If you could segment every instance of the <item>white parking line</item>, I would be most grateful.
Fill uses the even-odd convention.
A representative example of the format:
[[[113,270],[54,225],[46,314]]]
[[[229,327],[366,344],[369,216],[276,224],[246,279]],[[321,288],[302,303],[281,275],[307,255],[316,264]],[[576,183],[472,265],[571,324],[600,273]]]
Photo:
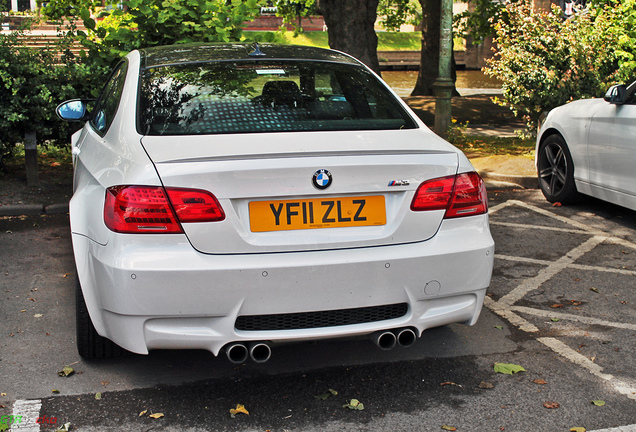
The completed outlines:
[[[623,426],[615,428],[604,429],[600,430],[588,431],[591,432],[636,432],[636,425],[629,425],[627,426]]]
[[[589,239],[577,247],[573,249],[557,260],[538,272],[537,276],[533,278],[525,280],[517,287],[500,299],[498,303],[509,306],[520,300],[531,291],[535,290],[542,284],[550,279],[562,270],[586,253],[590,251],[599,244],[603,242],[608,237],[602,236],[594,236]]]
[[[40,432],[40,427],[36,420],[40,417],[41,401],[39,400],[17,400],[14,404],[10,431],[29,432]]]
[[[636,249],[636,244],[629,241],[598,230],[585,224],[517,200],[511,200],[493,207],[488,212],[492,215],[507,207],[518,206],[559,221],[574,228],[527,225],[493,221],[491,225],[522,229],[540,229],[555,232],[589,235],[591,237],[555,261],[540,260],[532,258],[496,255],[497,259],[535,264],[543,266],[533,278],[526,279],[496,302],[487,296],[484,305],[525,332],[534,333],[539,331],[538,327],[519,315],[518,313],[547,318],[556,318],[593,325],[636,331],[636,324],[612,322],[601,319],[514,305],[519,301],[566,268],[590,271],[614,273],[632,276],[636,275],[636,271],[626,268],[614,268],[576,264],[574,262],[603,242],[620,245],[632,249]],[[623,382],[610,374],[604,373],[602,367],[554,337],[541,337],[536,339],[559,355],[604,381],[616,391],[632,400],[636,400],[636,383]],[[636,425],[628,425],[615,428],[604,429],[590,432],[636,432]]]
[[[512,311],[548,318],[557,318],[561,320],[565,320],[574,321],[590,325],[598,325],[608,327],[630,330],[636,331],[636,325],[634,324],[613,322],[596,318],[563,313],[560,312],[548,311],[521,306],[512,306],[508,308]]]

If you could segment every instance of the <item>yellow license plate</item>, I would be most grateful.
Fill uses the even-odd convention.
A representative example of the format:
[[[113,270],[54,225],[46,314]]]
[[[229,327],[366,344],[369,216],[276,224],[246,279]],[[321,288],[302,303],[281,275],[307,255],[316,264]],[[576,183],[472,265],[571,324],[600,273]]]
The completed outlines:
[[[364,226],[377,226],[386,224],[386,216],[384,196],[345,197],[278,201],[253,201],[249,203],[250,219],[250,227],[252,232],[261,232],[290,230]]]

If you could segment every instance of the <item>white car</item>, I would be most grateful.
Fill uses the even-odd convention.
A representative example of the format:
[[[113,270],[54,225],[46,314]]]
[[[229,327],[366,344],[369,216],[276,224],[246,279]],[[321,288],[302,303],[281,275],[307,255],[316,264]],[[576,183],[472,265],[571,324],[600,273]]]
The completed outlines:
[[[578,100],[551,110],[539,131],[536,147],[536,163],[540,187],[547,200],[551,202],[571,203],[577,201],[579,194],[589,195],[636,211],[636,184],[634,170],[636,163],[636,96],[636,81],[629,86],[619,85],[611,87],[604,98]]]
[[[411,345],[428,328],[459,322],[471,325],[477,321],[492,272],[494,245],[489,229],[486,191],[482,180],[462,153],[430,131],[374,73],[352,57],[336,51],[294,46],[227,44],[161,47],[132,51],[115,69],[89,113],[89,101],[75,100],[63,103],[56,109],[61,119],[87,122],[72,138],[75,172],[70,217],[77,276],[77,345],[83,358],[108,357],[125,350],[144,355],[154,349],[205,349],[217,355],[223,350],[232,362],[267,361],[273,344],[333,338],[369,337],[383,349]]]

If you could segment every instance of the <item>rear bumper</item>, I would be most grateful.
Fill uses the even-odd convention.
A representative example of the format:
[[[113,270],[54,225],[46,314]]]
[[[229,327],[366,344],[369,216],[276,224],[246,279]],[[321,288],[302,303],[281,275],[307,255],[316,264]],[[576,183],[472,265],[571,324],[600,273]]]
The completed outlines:
[[[207,255],[196,252],[182,235],[130,235],[112,234],[107,245],[100,245],[80,235],[72,235],[79,277],[89,312],[98,332],[129,351],[144,354],[151,349],[206,349],[217,355],[223,346],[231,342],[263,341],[282,342],[360,336],[391,328],[410,327],[417,329],[419,336],[425,329],[456,322],[474,325],[479,315],[492,272],[494,244],[488,228],[488,215],[444,221],[437,235],[425,242],[380,247],[312,252],[240,255]],[[287,314],[361,308],[404,303],[408,305],[405,315],[380,321],[315,328],[273,330],[236,330],[236,317],[247,315]]]

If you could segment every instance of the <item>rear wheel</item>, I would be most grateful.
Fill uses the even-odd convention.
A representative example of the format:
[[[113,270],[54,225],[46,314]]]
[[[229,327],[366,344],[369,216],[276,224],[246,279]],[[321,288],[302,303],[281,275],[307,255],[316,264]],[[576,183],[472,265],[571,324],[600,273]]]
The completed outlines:
[[[79,282],[79,278],[76,277],[76,337],[78,353],[84,358],[88,359],[109,358],[118,357],[124,355],[126,351],[108,339],[101,336],[97,333],[90,318],[85,302],[81,286]]]
[[[550,202],[559,202],[563,204],[575,203],[579,197],[574,180],[574,165],[568,148],[562,137],[558,135],[551,135],[541,144],[537,161],[538,178],[540,188],[546,199]]]

